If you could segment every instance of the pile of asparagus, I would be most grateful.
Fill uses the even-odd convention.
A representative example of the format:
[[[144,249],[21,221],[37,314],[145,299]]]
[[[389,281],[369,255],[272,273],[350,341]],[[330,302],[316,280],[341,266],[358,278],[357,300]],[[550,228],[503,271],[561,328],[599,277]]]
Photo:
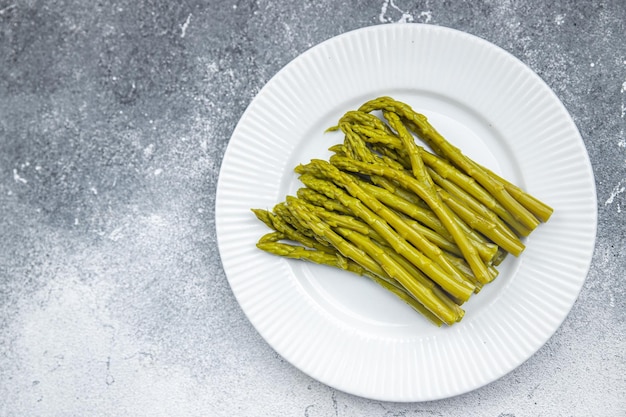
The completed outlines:
[[[271,210],[255,209],[251,211],[273,231],[259,238],[258,248],[273,254],[332,266],[368,277],[397,296],[438,326],[455,324],[465,315],[461,305],[499,274],[496,268],[508,253],[519,256],[524,249],[523,238],[551,216],[553,209],[469,158],[440,135],[421,114],[417,113],[408,105],[388,97],[381,97],[364,103],[357,111],[348,111],[330,131],[342,130],[345,141],[330,148],[333,154],[328,160],[315,159],[294,168],[304,186]],[[430,150],[417,144],[415,134]]]

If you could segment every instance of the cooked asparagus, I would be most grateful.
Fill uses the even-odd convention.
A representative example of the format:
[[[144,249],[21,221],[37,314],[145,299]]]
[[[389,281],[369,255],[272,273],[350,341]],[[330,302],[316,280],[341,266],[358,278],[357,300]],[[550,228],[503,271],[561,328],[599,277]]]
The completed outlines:
[[[499,274],[496,268],[508,254],[520,256],[525,247],[522,239],[552,215],[553,209],[520,188],[470,159],[436,131],[425,116],[414,111],[409,105],[387,97],[379,97],[365,103],[356,110],[347,111],[329,131],[341,131],[344,141],[329,148],[335,154],[327,160],[315,159],[294,168],[304,186],[297,191],[297,197],[288,196],[271,210],[253,209],[254,214],[273,231],[262,236],[257,243],[258,248],[275,255],[327,265],[368,277],[397,296],[436,325],[451,325],[461,320],[465,313],[460,306]],[[416,143],[417,136],[430,150]]]

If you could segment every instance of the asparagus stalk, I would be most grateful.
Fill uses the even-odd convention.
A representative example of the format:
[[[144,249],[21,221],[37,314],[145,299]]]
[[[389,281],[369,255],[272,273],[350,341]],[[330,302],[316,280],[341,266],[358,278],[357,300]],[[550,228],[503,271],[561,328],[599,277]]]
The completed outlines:
[[[284,257],[309,261],[313,263],[327,265],[340,269],[349,271],[359,275],[365,275],[368,271],[360,265],[349,259],[344,257],[337,252],[331,253],[314,249],[310,249],[302,246],[288,244],[277,241],[272,241],[263,236],[257,244],[258,248],[272,254]]]
[[[521,236],[528,236],[531,230],[517,219],[501,204],[479,184],[471,177],[462,172],[455,167],[439,157],[428,152],[422,148],[421,155],[426,164],[433,172],[437,173],[440,177],[448,180],[466,192],[495,213]]]
[[[420,206],[409,201],[386,189],[364,181],[358,181],[358,184],[366,191],[388,206],[401,212],[427,226],[448,240],[453,240],[453,238],[430,209]]]
[[[369,277],[399,297],[438,326],[457,322],[465,315],[460,305],[498,275],[496,267],[508,253],[518,256],[525,247],[518,236],[526,236],[542,221],[547,221],[553,212],[552,208],[464,155],[433,128],[425,116],[415,112],[410,106],[387,97],[379,97],[364,104],[357,110],[348,112],[328,131],[341,130],[344,134],[344,142],[329,149],[336,154],[327,161],[315,160],[296,168],[305,187],[298,190],[297,197],[287,196],[285,202],[277,204],[272,211],[252,209],[256,216],[273,230],[260,238],[257,245],[261,250],[278,255],[332,266]],[[434,155],[416,143],[411,132],[415,133],[434,150]],[[371,113],[379,109],[387,123]],[[283,243],[283,239],[299,245]]]
[[[526,237],[531,230],[519,221],[490,194],[472,178],[460,171],[445,160],[433,154],[418,146],[419,154],[426,165],[443,177],[451,180],[493,211],[521,235]],[[401,154],[403,147],[402,141],[397,137],[368,126],[352,126],[353,131],[360,133],[363,139],[370,143],[382,145],[385,154],[406,166],[406,162]],[[493,177],[506,184],[507,190],[515,197],[527,205],[529,210],[534,209],[534,213],[545,222],[552,212],[549,207],[512,184],[483,168]],[[394,151],[398,152],[394,155]]]
[[[419,147],[416,144],[412,135],[406,128],[396,113],[384,111],[384,115],[393,129],[395,129],[409,157],[412,171],[416,179],[422,183],[429,196],[432,200],[430,205],[438,206],[443,208],[442,212],[445,212],[447,208],[436,189],[433,180],[427,171],[419,151]],[[463,244],[459,245],[464,256],[467,259],[475,274],[477,274],[477,269],[486,269],[477,249],[468,238],[467,245]],[[459,237],[466,237],[461,233],[456,236],[457,241]],[[467,223],[469,218],[460,217]]]
[[[326,242],[320,241],[316,235],[309,229],[296,219],[290,212],[287,208],[285,202],[277,203],[272,210],[273,215],[277,217],[274,221],[280,222],[282,221],[300,233],[308,237],[317,241],[321,244],[327,246]]]
[[[350,110],[344,114],[336,126],[328,128],[327,131],[334,131],[340,129],[342,124],[348,124],[360,126],[365,126],[389,134],[393,134],[390,128],[381,120],[377,117],[369,113],[356,110]]]
[[[350,214],[350,211],[347,209],[340,203],[334,200],[330,199],[324,195],[313,190],[309,188],[303,187],[298,190],[296,195],[301,199],[310,203],[317,206],[325,208],[327,210],[332,211],[343,214]]]
[[[409,168],[415,163],[416,169],[414,176],[423,183],[430,193],[434,192],[433,181],[430,177],[429,173],[421,159],[421,155],[425,153],[432,156],[422,148],[416,145],[411,135],[402,124],[398,116],[393,113],[384,112],[392,127],[398,131],[399,138],[380,130],[367,130],[366,135],[360,136],[365,142],[368,136],[377,137],[380,143],[386,143],[407,155],[410,161],[401,163],[396,161],[404,158],[389,158],[385,156],[369,158],[365,162],[381,162],[402,172],[407,164]],[[458,225],[469,238],[471,243],[475,246],[479,256],[485,263],[490,263],[495,255],[497,250],[496,246],[487,244],[482,238],[478,236],[457,216],[453,216]],[[398,194],[398,190],[389,179],[371,175],[370,181],[378,184],[391,193]],[[353,133],[358,126],[353,126],[349,131]],[[347,132],[348,128],[342,125],[342,129]],[[339,151],[338,155],[348,156]],[[444,231],[438,230],[440,234],[445,235]],[[511,239],[516,240],[517,236],[511,236]],[[493,221],[500,224],[499,220],[494,219]],[[388,205],[389,197],[385,196]],[[433,214],[434,218],[439,222],[438,218]],[[452,215],[457,214],[453,210]],[[445,236],[451,241],[451,237]],[[432,194],[437,197],[436,193]]]
[[[501,182],[509,193],[515,198],[527,209],[543,222],[547,222],[553,213],[553,208],[544,203],[535,197],[527,193],[514,184],[496,174],[490,170],[482,166],[479,166],[496,180]]]
[[[429,173],[436,185],[450,194],[457,201],[473,211],[488,219],[498,227],[504,233],[512,239],[521,242],[518,237],[504,222],[498,215],[478,201],[460,187],[444,178],[430,168],[427,169]]]
[[[333,252],[328,247],[320,243],[316,240],[295,229],[284,221],[281,217],[267,210],[259,209],[252,209],[253,212],[259,220],[263,221],[267,226],[274,230],[283,234],[285,238],[312,248],[325,252]]]
[[[342,255],[353,260],[358,263],[362,264],[363,260],[368,258],[376,260],[387,274],[399,282],[413,297],[419,301],[430,311],[447,324],[451,325],[462,317],[464,311],[459,308],[453,311],[432,292],[432,290],[422,285],[390,258],[383,249],[373,250],[368,253],[345,240],[314,214],[310,212],[297,200],[293,200],[289,207],[292,213],[318,234],[331,242]]]
[[[490,239],[500,247],[515,256],[519,256],[524,249],[524,245],[517,239],[512,238],[501,230],[496,223],[492,222],[484,217],[468,208],[459,202],[443,189],[439,189],[438,192],[443,202],[454,212],[473,228]]]
[[[437,285],[412,264],[395,251],[384,245],[370,239],[366,236],[358,233],[358,232],[343,228],[336,228],[337,232],[355,245],[363,250],[367,253],[382,253],[398,267],[405,270],[413,280],[431,291],[442,302],[452,311],[456,312],[458,321],[462,318],[464,314],[463,310],[459,308],[463,301],[458,301],[452,296],[445,292]],[[386,262],[381,259],[382,265]]]
[[[384,110],[395,113],[402,117],[407,126],[412,130],[436,152],[450,161],[472,177],[488,191],[519,221],[532,231],[540,224],[536,217],[510,195],[502,183],[496,180],[477,164],[465,155],[456,147],[451,144],[432,127],[426,117],[412,110],[410,106],[396,101],[388,97],[381,97],[363,104],[358,110],[368,112],[375,110]]]
[[[382,247],[383,247],[392,258],[413,277],[418,280],[424,285],[432,289],[433,293],[437,296],[452,309],[456,309],[455,305],[460,306],[465,302],[457,298],[446,292],[438,285],[431,280],[421,271],[405,258],[387,246],[375,241],[372,242]],[[468,279],[468,281],[472,281]]]
[[[407,188],[416,193],[419,197],[423,199],[438,217],[453,237],[455,242],[464,255],[478,280],[484,283],[490,282],[492,278],[485,264],[479,255],[474,245],[463,232],[456,221],[454,220],[455,216],[447,206],[441,202],[441,200],[433,195],[434,193],[428,190],[421,182],[402,171],[396,170],[381,164],[368,164],[342,157],[334,156],[331,159],[331,163],[341,169],[351,172],[358,172],[366,174],[372,174],[395,180]]]
[[[321,160],[313,160],[307,165],[300,165],[295,170],[301,174],[308,173],[326,178],[343,188],[353,197],[343,204],[352,209],[354,214],[369,224],[398,251],[410,251],[412,258],[416,261],[416,265],[446,290],[458,298],[467,300],[474,289],[453,266],[443,257],[442,250],[405,223],[402,218],[359,187],[351,176],[339,170],[328,162]],[[354,205],[354,208],[348,205],[354,198],[365,206]],[[417,250],[407,243],[407,241],[412,243]],[[400,250],[393,244],[397,244]]]
[[[301,200],[301,203],[309,210],[319,217],[333,228],[341,227],[359,232],[372,238],[379,241],[384,241],[372,227],[350,214],[340,214],[329,211],[321,207],[313,205],[305,201]],[[288,195],[286,198],[287,205],[296,198]]]
[[[334,230],[345,229],[354,231],[371,238],[378,244],[385,245],[385,240],[372,228],[366,224],[349,215],[338,215],[332,212],[326,212],[323,208],[312,205],[306,201],[302,201],[305,206],[329,224]],[[434,244],[438,246],[443,250],[456,254],[462,255],[455,244],[445,239],[430,229],[409,218],[402,217],[403,221],[410,227],[414,228],[417,232],[422,234]],[[476,278],[467,276],[467,272],[459,270],[462,276],[466,278],[466,281],[475,287]],[[295,197],[287,196],[287,204]],[[455,266],[459,264],[455,262],[449,262]],[[455,298],[460,304],[463,300]],[[394,252],[391,247],[389,252]],[[444,251],[443,256],[447,256]],[[414,271],[420,271],[415,268]]]
[[[358,275],[365,276],[395,295],[434,324],[440,327],[444,322],[427,309],[404,289],[401,285],[391,278],[381,269],[381,273],[385,276],[380,276],[364,268],[355,262],[337,253],[333,255],[325,252],[294,245],[273,241],[274,237],[263,236],[257,245],[258,248],[268,253],[288,258],[303,260],[322,265],[325,265],[348,271]]]
[[[311,210],[328,223],[334,228],[341,227],[356,231],[368,236],[378,242],[384,243],[384,239],[377,234],[371,227],[349,215],[340,216],[326,211],[323,208],[311,205],[309,206],[310,203],[303,201],[307,206],[309,210]],[[416,221],[406,217],[401,218],[407,225],[415,230],[443,250],[459,256],[462,255],[456,244]],[[362,181],[358,185],[364,186],[368,184]],[[287,197],[288,202],[291,197]]]
[[[420,220],[429,225],[448,241],[453,241],[453,238],[441,223],[437,217],[427,205],[418,204],[413,204],[401,197],[395,196],[400,193],[398,188],[389,179],[370,174],[370,180],[381,186],[379,187],[362,180],[355,176],[354,180],[366,191],[383,203],[404,213],[410,215],[415,215],[416,219]],[[455,220],[463,231],[470,239],[476,248],[481,259],[487,263],[491,262],[497,251],[497,247],[486,242],[464,223],[462,219],[455,217]],[[385,157],[380,158],[367,151],[358,150],[354,153],[366,156],[360,159],[369,162],[382,162],[391,167],[398,170],[403,171],[404,167],[392,160],[386,160]],[[343,145],[335,147],[336,155],[341,156],[346,156],[345,148]],[[342,124],[341,128],[351,132],[346,126]],[[360,148],[365,146],[365,142],[362,144],[355,145]],[[401,194],[406,198],[406,194]]]

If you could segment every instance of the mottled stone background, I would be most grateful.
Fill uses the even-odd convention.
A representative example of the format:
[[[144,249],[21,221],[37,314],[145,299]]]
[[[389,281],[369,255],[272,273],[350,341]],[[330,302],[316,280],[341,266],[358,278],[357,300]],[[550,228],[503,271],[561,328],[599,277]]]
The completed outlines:
[[[155,0],[79,1],[0,0],[0,416],[613,416],[626,416],[626,244],[626,3],[622,0],[593,1],[493,0],[465,1],[187,1]],[[599,220],[597,241],[591,269],[578,300],[561,328],[537,354],[505,377],[471,393],[436,402],[400,404],[372,401],[338,392],[306,376],[279,357],[253,329],[233,297],[219,260],[214,223],[215,188],[221,160],[234,126],[253,97],[279,69],[308,48],[341,32],[369,25],[413,22],[448,26],[481,36],[514,54],[544,78],[572,114],[586,143],[596,178]]]

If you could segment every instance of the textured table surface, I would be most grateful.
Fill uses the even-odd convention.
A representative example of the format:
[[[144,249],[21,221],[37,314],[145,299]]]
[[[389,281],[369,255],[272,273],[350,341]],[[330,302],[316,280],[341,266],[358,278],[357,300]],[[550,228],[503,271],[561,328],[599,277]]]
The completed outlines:
[[[626,4],[622,0],[604,1],[381,1],[354,2],[212,1],[123,0],[115,2],[0,0],[0,416],[626,416],[626,221]],[[599,222],[596,246],[587,280],[569,316],[547,344],[520,367],[495,382],[462,396],[426,403],[385,403],[348,395],[315,381],[282,359],[255,331],[237,304],[219,261],[214,220],[215,189],[222,157],[236,123],[253,97],[282,66],[315,44],[349,30],[372,24],[439,24],[481,36],[517,56],[544,79],[568,109],[582,134],[593,166],[597,189]]]

